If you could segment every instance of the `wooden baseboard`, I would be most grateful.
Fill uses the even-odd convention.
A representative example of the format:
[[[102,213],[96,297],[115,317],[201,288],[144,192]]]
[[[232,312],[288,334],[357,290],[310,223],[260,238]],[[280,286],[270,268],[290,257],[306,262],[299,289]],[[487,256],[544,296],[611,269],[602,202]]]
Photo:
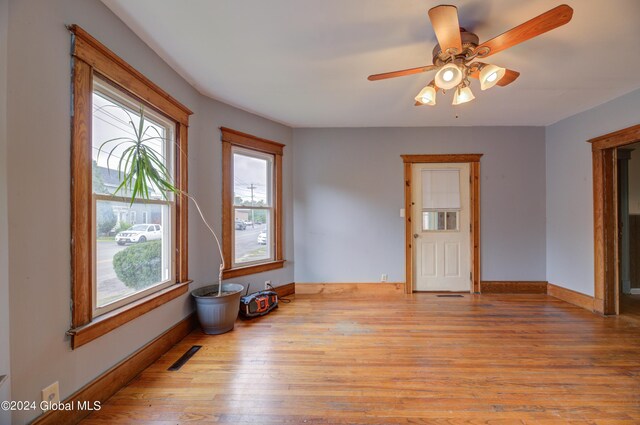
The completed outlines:
[[[292,295],[296,293],[295,287],[295,283],[290,283],[285,285],[274,287],[274,290],[277,294],[279,298],[286,297],[284,296]]]
[[[587,295],[565,288],[549,283],[547,286],[547,294],[554,297],[564,301],[586,309],[590,311],[594,311],[594,297]]]
[[[295,293],[298,295],[347,295],[351,296],[358,295],[387,294],[404,294],[405,283],[295,283]]]
[[[480,287],[481,294],[547,294],[547,281],[482,281]]]
[[[96,401],[104,402],[139,374],[190,333],[197,326],[197,317],[192,314],[175,325],[164,333],[153,340],[63,401],[64,404],[73,403],[74,407],[81,401],[88,401],[90,405]],[[32,425],[58,425],[75,424],[92,412],[85,410],[56,410],[45,413],[33,421]]]

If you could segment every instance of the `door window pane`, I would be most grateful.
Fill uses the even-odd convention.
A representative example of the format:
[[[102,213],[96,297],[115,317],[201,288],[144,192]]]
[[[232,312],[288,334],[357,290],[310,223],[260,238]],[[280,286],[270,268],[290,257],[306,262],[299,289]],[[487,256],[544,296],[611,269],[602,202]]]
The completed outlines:
[[[458,230],[458,211],[423,211],[422,216],[422,227],[423,231],[453,231]]]

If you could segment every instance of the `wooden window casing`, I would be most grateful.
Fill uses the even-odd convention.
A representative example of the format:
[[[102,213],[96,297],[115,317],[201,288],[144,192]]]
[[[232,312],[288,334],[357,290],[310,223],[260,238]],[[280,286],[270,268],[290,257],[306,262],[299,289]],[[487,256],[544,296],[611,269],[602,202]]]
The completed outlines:
[[[183,191],[187,191],[187,160],[188,142],[187,129],[192,112],[136,70],[77,25],[68,27],[72,35],[72,98],[71,161],[71,260],[72,282],[72,312],[71,329],[67,332],[71,337],[72,348],[76,348],[187,292],[188,288],[187,209],[187,196],[175,196],[175,234],[174,238],[175,256],[175,284],[102,315],[93,318],[93,264],[94,246],[92,238],[93,228],[92,182],[91,151],[93,77],[97,75],[151,109],[175,122],[175,136],[176,150],[174,168],[174,184]]]
[[[278,269],[284,267],[284,249],[282,217],[283,210],[282,203],[282,160],[285,145],[227,128],[221,126],[223,187],[222,194],[222,244],[225,266],[223,273],[224,279]],[[272,259],[244,266],[233,266],[233,237],[235,218],[234,214],[233,159],[233,147],[241,148],[273,156],[273,170],[272,174],[273,196],[272,206],[273,218],[274,255]]]

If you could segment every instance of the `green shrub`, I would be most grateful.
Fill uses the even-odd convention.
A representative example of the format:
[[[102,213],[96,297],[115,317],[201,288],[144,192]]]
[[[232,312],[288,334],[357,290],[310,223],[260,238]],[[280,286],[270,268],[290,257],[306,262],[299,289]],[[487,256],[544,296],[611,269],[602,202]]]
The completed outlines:
[[[153,284],[161,282],[161,240],[155,240],[150,242],[132,245],[115,254],[113,261],[114,269],[118,278],[129,287],[138,290],[143,289]]]

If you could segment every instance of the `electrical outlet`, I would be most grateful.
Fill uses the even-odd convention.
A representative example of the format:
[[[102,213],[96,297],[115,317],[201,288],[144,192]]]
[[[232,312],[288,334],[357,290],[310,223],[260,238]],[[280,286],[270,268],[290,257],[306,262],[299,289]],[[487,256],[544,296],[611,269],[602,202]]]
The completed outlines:
[[[56,404],[60,402],[59,385],[58,381],[41,390],[42,401],[49,405]]]
[[[263,289],[268,290],[270,285],[271,285],[271,281],[270,280],[266,280],[268,281],[265,281],[265,288]]]
[[[382,274],[381,277],[380,281],[383,282],[387,282],[388,276],[387,274]]]

